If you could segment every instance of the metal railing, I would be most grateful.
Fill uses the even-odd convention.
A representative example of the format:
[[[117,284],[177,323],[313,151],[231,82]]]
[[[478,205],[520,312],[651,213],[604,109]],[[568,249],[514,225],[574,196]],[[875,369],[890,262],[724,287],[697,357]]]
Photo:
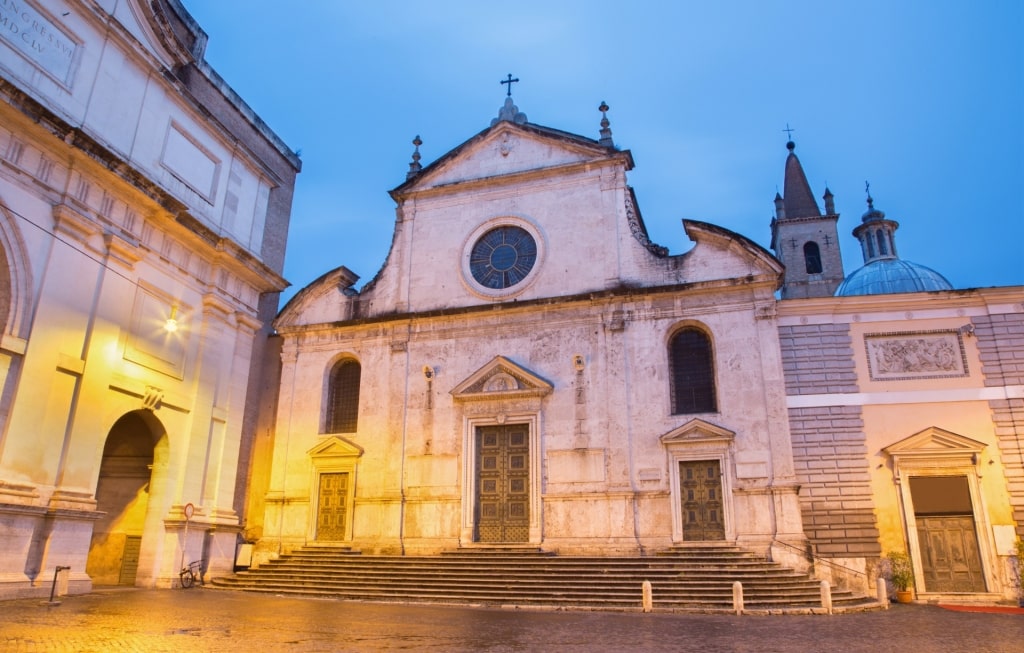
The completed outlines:
[[[776,539],[772,539],[773,544],[778,544],[782,546],[798,552],[806,559],[813,564],[821,563],[828,566],[868,579],[869,577],[866,572],[844,566],[821,557],[813,553],[808,548],[804,548]]]

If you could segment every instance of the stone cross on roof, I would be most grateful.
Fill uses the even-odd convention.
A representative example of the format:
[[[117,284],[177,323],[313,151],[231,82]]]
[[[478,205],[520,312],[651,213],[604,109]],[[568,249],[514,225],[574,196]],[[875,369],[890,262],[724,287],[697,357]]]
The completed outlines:
[[[518,78],[513,78],[510,72],[505,80],[501,80],[499,83],[503,85],[508,84],[507,94],[507,98],[511,96],[511,87],[512,83],[516,83],[520,81]]]

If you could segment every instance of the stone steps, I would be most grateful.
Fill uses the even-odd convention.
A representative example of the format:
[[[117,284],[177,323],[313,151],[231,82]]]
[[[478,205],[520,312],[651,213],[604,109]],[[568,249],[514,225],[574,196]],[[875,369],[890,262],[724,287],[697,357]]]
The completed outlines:
[[[274,593],[321,596],[358,600],[591,609],[639,609],[642,601],[641,584],[650,580],[655,610],[731,610],[733,581],[742,582],[747,609],[810,609],[820,607],[820,582],[737,547],[706,547],[665,551],[651,557],[561,556],[535,549],[471,549],[448,551],[436,556],[398,556],[364,555],[348,549],[312,545],[232,576],[212,579],[215,588]],[[833,604],[838,607],[858,605],[867,601],[847,591],[833,589]]]

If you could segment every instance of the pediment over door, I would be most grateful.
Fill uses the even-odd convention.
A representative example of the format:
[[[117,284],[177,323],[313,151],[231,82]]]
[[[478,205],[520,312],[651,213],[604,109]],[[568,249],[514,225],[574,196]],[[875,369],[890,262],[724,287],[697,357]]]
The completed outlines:
[[[725,428],[700,419],[693,419],[683,425],[661,436],[660,441],[666,446],[694,443],[709,443],[713,442],[730,443],[735,439],[735,433]]]
[[[982,442],[933,426],[884,448],[883,452],[891,456],[896,462],[898,467],[901,462],[934,467],[947,467],[974,463],[981,452],[987,445]]]
[[[545,396],[553,391],[553,385],[535,373],[500,355],[494,358],[450,391],[450,393],[456,401],[493,400],[512,399]]]
[[[330,436],[306,452],[310,458],[318,459],[333,458],[353,458],[360,457],[363,453],[363,449],[357,445],[343,438],[336,436]]]

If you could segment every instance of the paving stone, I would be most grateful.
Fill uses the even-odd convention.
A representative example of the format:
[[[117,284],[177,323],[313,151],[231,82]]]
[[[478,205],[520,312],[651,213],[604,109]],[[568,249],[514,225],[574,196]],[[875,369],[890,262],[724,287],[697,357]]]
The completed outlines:
[[[204,651],[453,651],[548,651],[597,653],[602,651],[807,653],[841,650],[845,653],[902,651],[956,653],[1017,653],[1024,638],[1024,614],[956,612],[929,605],[894,606],[888,610],[831,615],[809,614],[707,615],[628,612],[544,611],[387,604],[264,596],[199,588],[190,590],[101,590],[85,596],[64,597],[61,606],[48,607],[36,599],[0,602],[0,650],[13,652]]]

